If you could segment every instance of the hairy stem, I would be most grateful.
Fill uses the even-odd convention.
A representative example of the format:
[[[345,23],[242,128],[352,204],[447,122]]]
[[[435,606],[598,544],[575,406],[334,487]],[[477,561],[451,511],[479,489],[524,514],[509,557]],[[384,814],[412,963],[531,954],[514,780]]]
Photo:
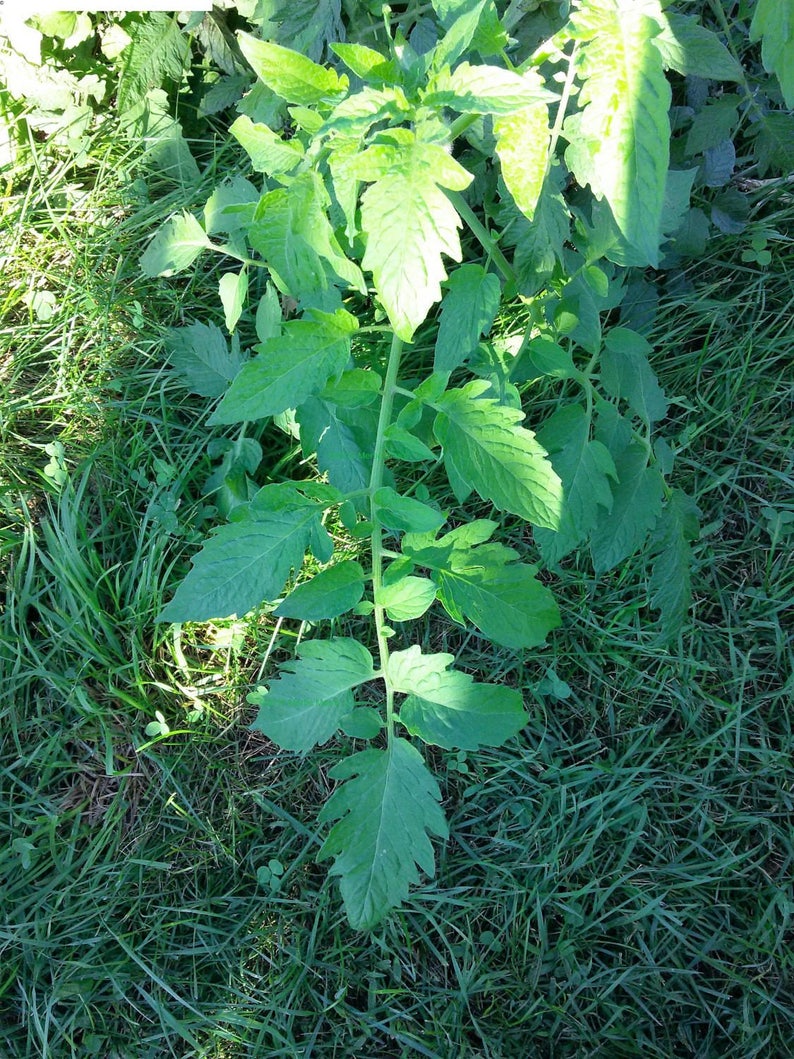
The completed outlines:
[[[394,727],[394,693],[387,671],[389,653],[386,618],[384,608],[377,601],[382,585],[383,562],[384,554],[382,528],[374,512],[374,494],[382,486],[385,460],[385,434],[391,420],[394,397],[397,391],[397,384],[403,341],[393,333],[384,385],[375,443],[369,487],[373,529],[371,536],[372,580],[375,601],[374,612],[381,670],[386,688],[386,717],[388,739],[392,739]]]

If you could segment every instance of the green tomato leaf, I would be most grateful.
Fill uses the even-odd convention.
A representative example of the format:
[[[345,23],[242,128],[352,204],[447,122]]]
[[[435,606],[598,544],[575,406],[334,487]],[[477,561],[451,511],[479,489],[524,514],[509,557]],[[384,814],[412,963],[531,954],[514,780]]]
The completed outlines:
[[[435,347],[434,372],[450,372],[464,363],[466,359],[477,347],[481,335],[489,333],[500,303],[501,291],[498,277],[477,264],[467,263],[454,270],[447,281],[448,291],[441,304],[440,323]]]
[[[574,378],[576,372],[571,353],[550,339],[543,337],[537,337],[529,342],[526,349],[510,372],[510,378],[517,383],[534,381],[545,376],[561,379]]]
[[[385,438],[385,446],[387,454],[394,458],[408,462],[422,462],[436,459],[433,451],[423,442],[405,428],[393,423],[387,428]]]
[[[264,293],[260,299],[256,312],[255,321],[256,333],[259,340],[262,344],[272,338],[278,337],[281,333],[283,316],[281,303],[276,290],[272,283],[268,282]]]
[[[431,878],[435,871],[434,853],[428,834],[445,839],[449,833],[440,804],[440,790],[418,751],[408,741],[397,738],[384,750],[371,748],[356,754],[337,765],[330,772],[331,777],[342,782],[320,812],[320,823],[335,821],[318,855],[320,861],[335,857],[331,873],[341,878],[341,891],[348,919],[354,929],[367,930],[377,925],[391,909],[405,901],[410,886],[419,882],[418,867]]]
[[[366,135],[372,125],[388,118],[399,121],[410,108],[402,90],[391,88],[364,88],[359,92],[348,96],[337,105],[324,123],[320,131],[320,135],[331,133],[338,137],[351,138],[357,141]]]
[[[255,171],[269,175],[290,173],[297,167],[303,158],[304,152],[300,142],[293,139],[288,141],[284,139],[263,123],[255,123],[246,115],[242,115],[229,127],[229,132],[241,145],[248,155]]]
[[[445,515],[434,508],[413,498],[402,496],[390,487],[382,487],[376,491],[373,497],[373,515],[388,529],[407,532],[433,532],[441,527],[446,519]]]
[[[619,481],[613,490],[612,510],[607,511],[602,508],[590,538],[591,555],[596,573],[601,574],[611,569],[637,549],[644,541],[650,529],[654,526],[661,511],[664,491],[664,481],[658,470],[647,465],[648,456],[646,447],[637,442],[633,442],[614,460]]]
[[[656,553],[649,585],[651,606],[660,611],[660,622],[663,638],[668,641],[678,635],[686,618],[692,598],[691,583],[691,542],[697,540],[699,533],[699,511],[693,500],[681,490],[674,489],[663,509],[651,538],[651,549]]]
[[[511,43],[500,18],[494,0],[444,0],[432,0],[432,6],[446,32],[433,59],[435,68],[440,68],[442,61],[452,65],[456,59],[468,49],[484,56],[499,54]],[[455,48],[454,54],[449,50],[450,46]]]
[[[583,407],[573,403],[558,410],[538,433],[538,439],[549,452],[550,460],[562,482],[564,499],[562,519],[558,531],[536,530],[535,537],[545,562],[550,565],[556,564],[589,534],[596,524],[600,508],[611,509],[613,500],[609,479],[617,480],[617,470],[608,449],[600,442],[589,438],[589,422]]]
[[[354,561],[342,561],[316,575],[308,581],[296,587],[274,611],[276,616],[314,622],[336,617],[354,608],[362,598],[364,590],[365,574],[359,563]]]
[[[351,690],[374,677],[373,661],[369,652],[355,640],[347,638],[333,638],[327,641],[305,641],[299,649],[300,660],[282,664],[280,677],[271,683],[269,690],[259,689],[248,697],[248,701],[261,707],[251,727],[260,731],[284,749],[305,753],[332,737],[355,706]]]
[[[290,103],[308,106],[324,101],[333,101],[343,94],[348,85],[347,76],[341,77],[332,69],[321,66],[302,54],[274,43],[261,40],[241,31],[238,38],[241,50],[259,79],[280,97]]]
[[[441,298],[440,282],[447,277],[441,258],[442,253],[457,261],[461,256],[458,228],[462,222],[441,187],[462,191],[472,177],[440,147],[413,139],[393,149],[384,174],[363,193],[361,201],[361,225],[367,241],[362,265],[372,272],[377,291],[397,336],[411,342],[416,329],[425,319],[431,306]]]
[[[350,713],[343,717],[340,723],[341,730],[347,735],[353,738],[369,740],[375,738],[380,732],[383,726],[383,721],[379,712],[374,709],[365,707],[355,709]]]
[[[300,567],[310,540],[312,529],[320,520],[323,508],[287,486],[273,485],[262,488],[250,503],[237,508],[233,514],[237,521],[217,528],[193,560],[193,567],[156,620],[172,622],[201,621],[245,614],[263,601],[278,597],[292,570]]]
[[[794,108],[794,11],[790,0],[758,0],[750,28],[750,41],[754,43],[760,39],[762,43],[762,62],[766,70],[777,75],[787,108]]]
[[[223,182],[215,188],[204,206],[204,216],[205,228],[208,235],[213,235],[219,232],[232,233],[247,225],[248,219],[243,208],[252,206],[260,199],[260,193],[251,182],[238,174]]]
[[[376,594],[375,603],[384,607],[390,620],[395,621],[404,621],[417,619],[423,615],[436,599],[437,586],[431,579],[408,575],[382,586]]]
[[[496,139],[496,153],[499,159],[503,180],[520,211],[532,222],[546,176],[550,138],[548,119],[548,109],[545,103],[539,102],[495,118],[493,128]]]
[[[562,261],[564,245],[570,234],[570,217],[565,201],[551,180],[546,180],[543,185],[534,211],[532,223],[520,212],[516,212],[516,220],[508,233],[509,245],[515,245],[513,263],[521,293],[529,296],[535,294],[543,286],[545,278],[551,275],[558,261]]]
[[[601,357],[601,380],[605,389],[611,396],[626,400],[634,412],[647,424],[663,419],[667,413],[668,405],[664,394],[648,361],[651,346],[641,335],[626,328],[618,327],[611,329],[605,337],[605,348]]]
[[[326,386],[320,395],[321,399],[333,404],[351,408],[364,407],[373,403],[379,395],[382,383],[382,379],[376,372],[359,368],[356,368],[343,372],[339,379],[333,381]]]
[[[552,593],[536,579],[537,568],[516,562],[517,552],[501,545],[482,543],[492,534],[496,524],[488,520],[479,520],[450,532],[436,541],[427,536],[407,535],[402,540],[402,551],[418,566],[428,568],[438,589],[438,597],[452,618],[462,624],[468,620],[492,641],[513,649],[533,647],[543,643],[549,632],[560,625],[560,614]]]
[[[382,54],[371,48],[360,44],[350,43],[331,43],[330,47],[331,51],[343,60],[345,65],[363,81],[378,84],[388,83],[392,84],[397,83],[401,80],[401,74],[398,66],[394,61],[386,59]]]
[[[184,213],[165,222],[158,231],[142,256],[140,263],[143,273],[149,277],[170,276],[186,269],[194,262],[201,252],[212,245],[198,220],[192,214]]]
[[[251,247],[262,255],[278,288],[282,293],[297,297],[310,295],[328,288],[328,279],[320,256],[302,234],[300,223],[293,226],[294,205],[286,189],[280,188],[267,193],[261,198],[252,223],[247,230],[247,237]]]
[[[196,322],[185,327],[172,329],[165,340],[170,362],[186,387],[193,393],[212,398],[221,396],[238,373],[243,364],[238,341],[234,340],[231,351],[220,329],[215,325]]]
[[[522,75],[497,66],[485,65],[473,66],[464,61],[452,71],[444,70],[430,80],[423,102],[434,107],[448,107],[462,113],[509,115],[533,104],[555,101],[556,97],[546,89],[539,74],[533,68]]]
[[[234,331],[237,323],[242,313],[248,293],[248,273],[245,267],[238,273],[224,273],[219,282],[219,296],[224,310],[225,324],[230,333]]]
[[[408,695],[400,707],[399,720],[408,731],[426,742],[448,749],[476,750],[483,746],[499,746],[522,729],[528,720],[519,691],[499,685],[475,683],[470,675],[448,669],[455,657],[447,653],[424,655],[417,645],[405,651],[391,653],[387,672],[395,691]]]
[[[341,374],[350,357],[350,336],[356,319],[342,309],[331,317],[332,324],[306,320],[288,321],[283,328],[283,334],[255,347],[259,355],[242,368],[209,421],[211,425],[234,423],[274,416],[290,408],[297,408],[309,397],[323,389],[330,377]]]
[[[715,34],[699,24],[697,18],[671,11],[654,13],[653,17],[662,29],[653,39],[653,44],[660,53],[665,69],[672,69],[685,76],[695,76],[720,81],[741,81],[744,75],[741,66]]]
[[[520,410],[498,404],[495,400],[476,396],[483,390],[483,383],[478,381],[459,389],[451,390],[437,398],[435,406],[439,411],[434,427],[435,436],[443,447],[445,467],[458,479],[474,488],[481,497],[490,501],[498,508],[520,516],[535,525],[553,529],[559,525],[562,505],[562,486],[543,449],[532,432],[517,425],[524,417]]]
[[[653,43],[660,26],[643,11],[643,5],[612,0],[591,0],[573,14],[574,36],[587,44],[578,49],[575,60],[582,85],[578,101],[584,109],[566,128],[570,146],[566,153],[566,162],[581,184],[589,183],[596,196],[607,200],[621,235],[649,265],[658,266],[662,214],[669,159],[670,124],[668,114],[672,92],[663,70],[661,55]]]
[[[344,493],[352,493],[368,489],[371,470],[373,440],[377,426],[377,411],[370,407],[354,408],[332,405],[318,399],[311,398],[300,406],[296,414],[300,428],[301,446],[306,457],[316,452],[319,469],[326,472],[331,483]]]

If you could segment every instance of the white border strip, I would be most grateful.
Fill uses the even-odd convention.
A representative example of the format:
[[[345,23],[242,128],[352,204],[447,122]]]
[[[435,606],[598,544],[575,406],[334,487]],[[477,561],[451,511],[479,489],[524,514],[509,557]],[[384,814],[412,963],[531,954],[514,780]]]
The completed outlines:
[[[210,11],[212,7],[212,0],[115,0],[108,0],[107,4],[64,0],[0,0],[0,21],[4,18],[27,18],[33,15],[57,12],[97,12],[110,11],[123,13],[161,11],[167,12],[192,11]]]

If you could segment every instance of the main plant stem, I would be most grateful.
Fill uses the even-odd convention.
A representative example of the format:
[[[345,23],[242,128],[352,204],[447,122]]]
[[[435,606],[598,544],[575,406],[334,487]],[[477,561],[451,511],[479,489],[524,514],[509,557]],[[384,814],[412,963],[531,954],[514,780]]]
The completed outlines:
[[[403,342],[397,335],[393,333],[384,385],[374,449],[369,487],[371,515],[373,526],[371,537],[372,581],[375,604],[374,613],[381,669],[386,691],[386,715],[388,740],[392,739],[394,727],[394,691],[388,675],[389,651],[386,618],[383,606],[377,603],[382,585],[383,563],[384,554],[382,528],[374,510],[374,494],[382,486],[385,461],[385,434],[391,420],[394,397],[396,393]]]

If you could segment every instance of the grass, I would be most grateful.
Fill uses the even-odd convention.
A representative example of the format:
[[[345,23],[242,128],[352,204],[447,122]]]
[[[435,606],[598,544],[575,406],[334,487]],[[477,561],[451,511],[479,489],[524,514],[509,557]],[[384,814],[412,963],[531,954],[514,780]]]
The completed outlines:
[[[5,205],[8,290],[2,334],[2,551],[6,594],[0,617],[0,806],[0,1026],[8,1059],[27,1057],[399,1057],[510,1059],[515,1056],[786,1059],[794,1030],[792,643],[786,614],[794,594],[791,554],[791,313],[794,291],[789,231],[794,208],[784,193],[757,201],[752,223],[777,234],[771,266],[742,261],[743,239],[723,239],[663,297],[653,332],[656,367],[674,407],[666,429],[677,455],[677,480],[699,502],[704,530],[695,550],[695,607],[679,642],[664,644],[643,601],[647,570],[636,559],[599,581],[574,557],[554,581],[565,619],[550,648],[517,658],[439,621],[424,630],[434,644],[455,637],[467,668],[522,685],[531,715],[525,731],[506,749],[466,755],[435,753],[452,838],[439,852],[439,874],[371,936],[350,931],[325,869],[316,866],[316,812],[330,794],[334,744],[300,763],[245,728],[250,716],[238,690],[293,647],[294,633],[262,620],[169,632],[152,621],[209,518],[200,491],[211,468],[197,420],[206,410],[176,388],[162,362],[162,332],[184,313],[218,319],[211,272],[160,285],[140,279],[134,261],[152,228],[179,202],[177,193],[149,199],[110,147],[92,180],[62,197],[64,174],[43,157],[30,187],[18,186]],[[47,286],[60,309],[50,320],[38,319],[24,296]],[[145,735],[158,710],[170,728],[167,736]]]

